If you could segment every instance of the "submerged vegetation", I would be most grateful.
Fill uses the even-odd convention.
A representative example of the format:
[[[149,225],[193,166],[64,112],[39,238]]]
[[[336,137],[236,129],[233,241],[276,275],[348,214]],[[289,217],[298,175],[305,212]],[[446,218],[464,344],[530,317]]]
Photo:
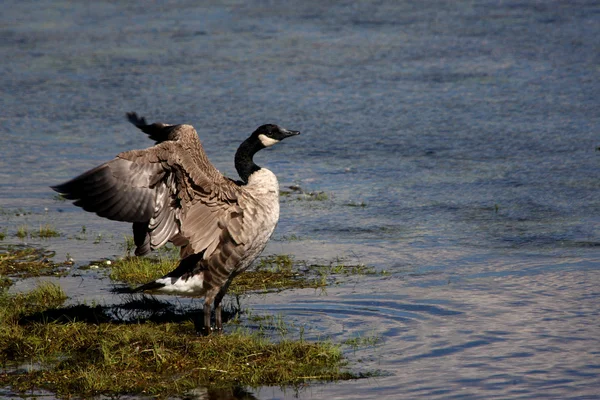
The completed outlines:
[[[317,201],[325,201],[330,199],[330,196],[326,193],[321,191],[317,192],[306,191],[299,186],[293,185],[286,188],[290,190],[280,190],[280,196],[287,198],[295,198],[296,200]]]
[[[51,261],[55,254],[55,252],[23,246],[4,245],[0,247],[0,287],[10,286],[12,282],[11,278],[27,278],[41,276],[60,276],[65,274],[68,268],[66,263],[61,264]]]
[[[345,203],[346,206],[353,207],[358,207],[362,208],[367,207],[367,204],[363,201],[359,202],[351,202]]]
[[[135,320],[126,321],[94,322],[74,316],[72,311],[80,306],[60,308],[66,297],[60,288],[51,284],[45,284],[28,293],[10,296],[5,291],[0,294],[0,362],[5,366],[0,375],[0,384],[21,392],[36,389],[50,390],[61,397],[85,397],[101,394],[112,396],[123,394],[140,394],[160,397],[181,396],[199,386],[214,388],[272,385],[298,385],[309,381],[351,379],[362,377],[346,370],[340,347],[329,342],[312,343],[302,339],[293,341],[283,335],[280,341],[274,342],[263,335],[240,328],[225,335],[197,336],[192,322],[154,322]],[[91,314],[91,307],[77,312],[82,316]],[[23,364],[34,367],[23,370]]]
[[[274,255],[260,258],[253,269],[245,272],[236,278],[232,283],[230,289],[230,293],[235,294],[242,294],[248,292],[260,292],[264,293],[269,292],[295,288],[313,288],[315,289],[326,286],[326,283],[314,276],[306,273],[298,268],[305,263],[297,263],[289,255]]]

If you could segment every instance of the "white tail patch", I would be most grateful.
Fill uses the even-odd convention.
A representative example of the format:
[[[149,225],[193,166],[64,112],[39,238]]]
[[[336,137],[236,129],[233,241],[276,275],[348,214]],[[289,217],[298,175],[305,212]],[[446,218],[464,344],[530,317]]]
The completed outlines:
[[[258,137],[261,142],[265,147],[269,147],[279,142],[280,141],[269,137],[264,134],[259,134]]]
[[[201,273],[190,277],[186,280],[180,277],[173,282],[173,278],[169,277],[162,278],[155,280],[158,283],[166,285],[156,291],[172,294],[197,295],[203,295],[205,291],[203,284],[203,274]]]

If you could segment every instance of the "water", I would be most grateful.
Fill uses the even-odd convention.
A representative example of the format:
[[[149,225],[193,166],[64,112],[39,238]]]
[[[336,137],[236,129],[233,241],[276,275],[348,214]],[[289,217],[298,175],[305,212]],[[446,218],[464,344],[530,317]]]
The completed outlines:
[[[51,222],[64,236],[41,243],[64,257],[67,253],[79,262],[122,254],[122,237],[130,232],[127,224],[108,222],[54,199],[49,187],[111,158],[120,151],[149,146],[148,140],[124,120],[125,111],[137,111],[151,120],[194,124],[213,163],[226,175],[235,176],[232,159],[237,144],[261,123],[277,123],[304,134],[259,154],[257,161],[277,173],[282,186],[295,185],[329,194],[327,201],[283,200],[281,221],[265,253],[288,253],[309,261],[328,261],[340,257],[390,271],[390,276],[356,277],[323,293],[306,290],[245,298],[243,304],[258,313],[281,314],[286,322],[309,327],[308,335],[343,340],[360,336],[381,335],[383,344],[348,354],[358,370],[382,370],[380,378],[313,386],[299,394],[301,398],[558,398],[596,399],[600,382],[599,264],[600,260],[600,151],[600,82],[600,3],[592,0],[572,3],[551,1],[353,2],[161,2],[139,5],[116,2],[8,2],[0,19],[2,147],[0,161],[1,224],[11,242],[18,226]],[[106,282],[74,277],[60,281],[75,302],[90,298],[115,301]],[[294,392],[264,387],[252,393],[260,399],[294,397]],[[87,240],[73,240],[85,224]],[[14,216],[18,208],[32,214]]]

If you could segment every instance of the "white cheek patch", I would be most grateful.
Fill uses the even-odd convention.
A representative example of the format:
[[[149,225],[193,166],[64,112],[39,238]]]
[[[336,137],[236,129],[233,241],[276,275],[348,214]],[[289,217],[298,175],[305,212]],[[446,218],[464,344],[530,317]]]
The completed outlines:
[[[265,147],[269,147],[279,142],[280,141],[269,137],[263,134],[259,134],[258,138]]]

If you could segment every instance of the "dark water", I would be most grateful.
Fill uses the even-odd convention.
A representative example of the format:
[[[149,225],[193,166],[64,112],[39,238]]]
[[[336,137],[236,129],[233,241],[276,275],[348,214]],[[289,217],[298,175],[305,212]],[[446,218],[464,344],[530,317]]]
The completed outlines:
[[[282,186],[295,185],[329,194],[326,201],[284,200],[280,223],[266,253],[289,253],[310,261],[340,258],[390,271],[390,276],[355,277],[322,293],[310,290],[244,298],[245,305],[260,314],[281,314],[286,322],[307,327],[307,336],[341,341],[358,336],[382,336],[381,346],[347,353],[358,370],[380,369],[385,376],[373,379],[312,386],[298,395],[302,398],[401,398],[452,399],[525,398],[592,399],[600,392],[600,192],[600,40],[600,1],[331,2],[327,1],[281,2],[71,2],[5,2],[0,20],[0,114],[2,137],[0,156],[0,220],[9,242],[20,225],[54,224],[64,236],[41,243],[80,262],[119,254],[128,225],[103,220],[55,199],[47,185],[59,183],[128,149],[149,146],[147,139],[124,121],[124,112],[134,110],[153,120],[194,124],[213,163],[224,173],[234,177],[232,157],[238,143],[260,124],[274,122],[304,134],[259,155],[258,162],[276,172]],[[60,281],[75,302],[114,298],[105,282],[71,277]],[[264,388],[252,392],[260,399],[294,397],[294,391]],[[86,225],[87,240],[72,239]],[[18,208],[32,214],[14,216]]]

